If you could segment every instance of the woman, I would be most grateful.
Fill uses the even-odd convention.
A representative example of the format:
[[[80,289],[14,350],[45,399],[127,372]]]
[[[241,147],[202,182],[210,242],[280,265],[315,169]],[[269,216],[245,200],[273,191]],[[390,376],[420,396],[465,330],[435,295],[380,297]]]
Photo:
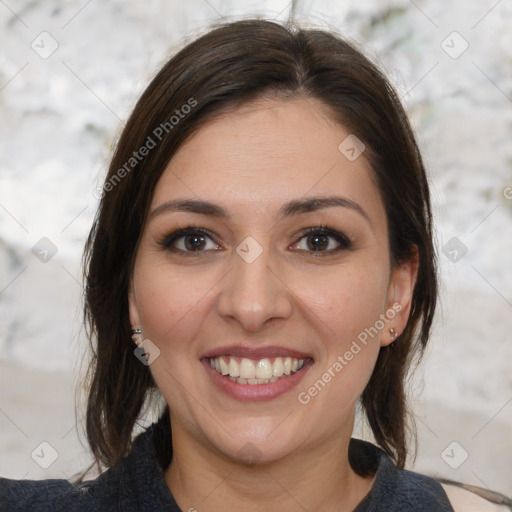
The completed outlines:
[[[397,96],[382,74],[356,48],[334,35],[255,19],[222,25],[185,47],[163,67],[140,98],[121,136],[104,185],[100,207],[85,249],[86,319],[91,338],[96,340],[87,409],[87,435],[97,466],[106,469],[97,479],[74,484],[64,480],[0,482],[2,510],[265,511],[469,510],[459,498],[451,500],[436,480],[403,469],[408,454],[404,381],[412,360],[426,348],[435,308],[437,284],[428,184],[418,147]],[[166,404],[158,422],[132,440],[134,426],[153,396],[161,396]],[[356,405],[360,403],[376,440],[374,444],[351,438]]]

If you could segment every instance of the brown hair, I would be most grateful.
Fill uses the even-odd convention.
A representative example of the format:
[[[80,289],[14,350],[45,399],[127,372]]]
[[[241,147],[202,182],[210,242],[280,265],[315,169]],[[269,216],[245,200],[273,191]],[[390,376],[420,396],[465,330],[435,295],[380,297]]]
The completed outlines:
[[[98,464],[110,467],[127,454],[131,446],[133,429],[148,396],[155,387],[149,369],[134,356],[128,307],[128,289],[139,239],[143,229],[154,189],[167,164],[182,143],[212,116],[267,94],[279,97],[311,97],[322,101],[335,119],[363,142],[387,211],[390,255],[394,266],[406,261],[416,246],[419,256],[419,271],[412,301],[412,309],[405,331],[391,345],[381,348],[374,371],[361,397],[361,402],[376,442],[403,468],[407,455],[407,405],[404,387],[408,371],[414,356],[420,357],[428,340],[437,298],[436,259],[432,240],[431,211],[428,185],[422,160],[413,132],[395,91],[377,67],[356,48],[335,34],[262,20],[245,20],[221,25],[186,46],[164,65],[141,96],[120,137],[105,182],[103,196],[84,251],[85,303],[84,310],[86,327],[93,348],[87,409],[86,431],[92,452]]]

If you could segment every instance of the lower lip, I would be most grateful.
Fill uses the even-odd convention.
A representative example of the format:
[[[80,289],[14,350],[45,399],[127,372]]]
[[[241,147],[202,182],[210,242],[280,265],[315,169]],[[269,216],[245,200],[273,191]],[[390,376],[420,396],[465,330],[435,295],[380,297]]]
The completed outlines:
[[[290,376],[284,376],[274,383],[262,384],[239,384],[220,374],[210,366],[210,359],[204,358],[202,362],[208,374],[213,382],[222,392],[235,399],[242,401],[259,401],[270,400],[283,394],[295,387],[303,378],[313,364],[313,360],[306,361],[302,369]]]

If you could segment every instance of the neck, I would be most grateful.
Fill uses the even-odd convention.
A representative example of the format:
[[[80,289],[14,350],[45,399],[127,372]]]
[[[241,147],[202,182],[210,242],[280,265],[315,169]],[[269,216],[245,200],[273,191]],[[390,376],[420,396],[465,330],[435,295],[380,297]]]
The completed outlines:
[[[283,512],[294,512],[303,510],[351,512],[370,490],[374,477],[362,478],[353,471],[348,460],[348,447],[350,435],[326,440],[320,445],[299,450],[283,459],[269,463],[245,464],[222,456],[201,444],[188,442],[183,437],[183,433],[173,425],[173,458],[165,473],[165,479],[177,503],[183,511],[190,512],[207,509],[212,512],[231,510],[242,512],[261,512],[271,510]]]

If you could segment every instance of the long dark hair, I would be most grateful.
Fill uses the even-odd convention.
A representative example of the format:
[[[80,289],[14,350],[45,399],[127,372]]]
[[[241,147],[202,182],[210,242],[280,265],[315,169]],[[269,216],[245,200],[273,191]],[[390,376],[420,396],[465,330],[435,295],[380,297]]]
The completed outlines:
[[[376,66],[353,45],[332,33],[262,20],[245,20],[217,26],[185,47],[164,65],[141,96],[118,141],[103,188],[103,196],[84,251],[85,305],[85,322],[93,349],[88,396],[86,428],[89,444],[97,463],[106,467],[114,466],[131,448],[133,428],[149,395],[155,388],[149,369],[134,356],[128,307],[128,289],[139,239],[143,229],[154,189],[166,165],[183,142],[212,116],[265,95],[281,98],[300,97],[316,98],[326,105],[333,118],[363,142],[386,209],[389,228],[389,247],[393,266],[406,261],[416,247],[419,255],[419,268],[409,320],[404,331],[391,345],[381,348],[373,373],[361,397],[361,404],[376,441],[401,468],[405,464],[408,440],[405,380],[413,359],[420,356],[428,341],[437,298],[436,256],[433,245],[430,197],[424,166],[413,132],[396,92]]]

